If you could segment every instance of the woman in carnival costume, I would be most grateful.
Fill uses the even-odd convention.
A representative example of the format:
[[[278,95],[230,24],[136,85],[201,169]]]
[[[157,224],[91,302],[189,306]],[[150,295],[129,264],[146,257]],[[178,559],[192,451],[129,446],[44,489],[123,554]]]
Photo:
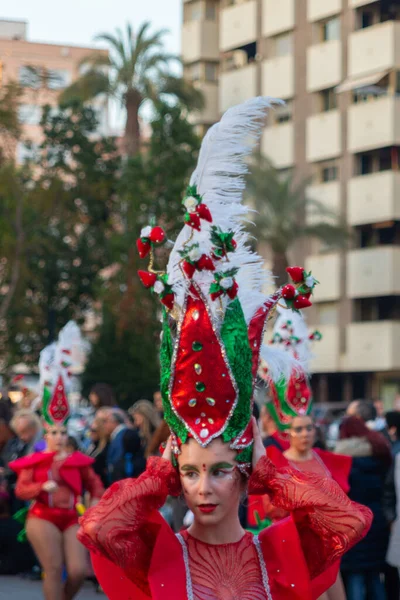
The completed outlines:
[[[229,110],[204,138],[197,165],[184,200],[185,224],[171,254],[166,273],[153,271],[153,248],[164,241],[165,235],[160,227],[148,227],[142,230],[138,245],[140,256],[151,255],[149,270],[138,272],[144,285],[159,294],[163,308],[163,332],[161,346],[161,386],[165,418],[172,433],[162,458],[150,457],[146,471],[137,479],[117,482],[105,494],[101,502],[82,517],[79,539],[91,549],[94,568],[109,599],[200,600],[311,600],[311,581],[367,533],[371,517],[369,511],[349,500],[332,479],[277,467],[267,458],[256,423],[252,418],[253,392],[261,353],[277,380],[288,367],[274,349],[262,346],[265,324],[282,296],[282,289],[268,297],[261,292],[268,279],[261,258],[248,249],[241,219],[248,210],[241,204],[247,157],[258,141],[270,99],[255,98]],[[238,516],[239,502],[248,489],[253,493],[266,494],[293,515],[255,536],[241,528]],[[188,530],[176,536],[157,512],[168,495],[184,497],[195,518]],[[308,305],[313,285],[296,285],[296,297],[291,304],[295,309]],[[333,583],[328,577],[326,589]]]
[[[267,372],[266,377],[271,399],[268,408],[282,434],[287,436],[289,447],[281,453],[274,445],[267,448],[267,455],[278,468],[288,467],[307,473],[312,473],[335,480],[345,493],[349,492],[349,478],[352,460],[347,456],[339,456],[331,452],[314,448],[315,438],[315,426],[311,416],[312,402],[312,391],[306,371],[311,358],[311,342],[321,340],[321,335],[317,330],[310,334],[302,313],[287,314],[287,310],[279,308],[279,316],[275,323],[271,344],[287,352],[300,363],[293,370],[289,381],[274,382]],[[249,522],[253,526],[268,519],[274,522],[287,516],[287,512],[275,506],[267,495],[261,498],[254,496],[249,499]],[[336,580],[333,586],[322,596],[320,600],[345,600],[345,592],[339,573],[339,560],[330,569],[332,576]],[[312,581],[312,588],[316,597],[325,586],[326,573]],[[303,273],[301,268],[296,267],[287,269],[293,280],[306,279],[311,274]],[[290,284],[283,289],[283,295],[292,294],[295,287]]]
[[[105,491],[100,480],[91,467],[93,460],[79,452],[67,453],[66,448],[68,436],[67,423],[70,413],[66,391],[71,365],[71,349],[68,342],[72,327],[69,323],[60,334],[58,343],[44,349],[41,355],[40,367],[43,391],[42,413],[44,424],[46,447],[43,452],[37,452],[13,462],[9,465],[18,475],[16,490],[16,496],[25,501],[31,501],[26,520],[26,534],[44,570],[43,588],[45,600],[70,600],[78,593],[86,574],[86,551],[77,539],[79,502],[84,491],[89,492],[93,505]],[[62,578],[64,564],[66,569],[67,577],[64,585]]]

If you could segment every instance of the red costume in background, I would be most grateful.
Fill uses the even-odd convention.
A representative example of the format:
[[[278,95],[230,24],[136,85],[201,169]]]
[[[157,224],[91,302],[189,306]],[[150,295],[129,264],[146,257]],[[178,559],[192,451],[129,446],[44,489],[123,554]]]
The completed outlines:
[[[261,459],[249,482],[249,491],[256,494],[268,494],[276,505],[291,513],[291,517],[285,519],[263,531],[258,537],[247,532],[237,544],[211,545],[195,539],[186,532],[176,537],[157,511],[164,503],[168,494],[176,495],[180,493],[180,478],[170,462],[159,458],[150,458],[145,473],[135,480],[126,480],[115,484],[107,491],[98,505],[88,511],[82,519],[78,538],[91,550],[96,573],[110,600],[148,599],[159,600],[199,600],[240,598],[244,600],[310,600],[317,597],[312,593],[311,580],[321,574],[366,534],[372,518],[369,510],[350,501],[332,480],[290,469],[277,469],[267,457]],[[325,590],[334,583],[328,573],[324,578]]]
[[[61,461],[55,459],[55,453],[39,452],[11,462],[8,466],[16,472],[18,476],[15,493],[19,499],[33,502],[29,509],[27,518],[33,517],[43,519],[52,522],[61,532],[78,523],[78,515],[75,506],[84,491],[89,492],[92,499],[99,499],[105,490],[99,478],[90,467],[95,460],[79,452],[75,452]],[[48,493],[42,490],[42,484],[49,480],[55,481],[59,487],[52,493]]]

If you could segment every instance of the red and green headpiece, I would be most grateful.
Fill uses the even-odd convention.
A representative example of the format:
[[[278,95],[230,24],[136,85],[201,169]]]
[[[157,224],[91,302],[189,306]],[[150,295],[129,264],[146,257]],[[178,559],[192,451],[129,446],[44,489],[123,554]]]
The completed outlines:
[[[153,235],[154,228],[147,228],[138,245],[142,255],[144,242],[151,258],[148,270],[139,272],[143,285],[159,295],[163,308],[163,328],[160,355],[162,392],[165,418],[172,432],[175,452],[192,436],[203,448],[218,437],[238,451],[237,460],[240,465],[250,465],[252,449],[252,430],[251,423],[254,389],[261,356],[266,352],[273,359],[275,350],[263,345],[266,325],[282,298],[282,288],[269,297],[263,290],[273,285],[273,276],[265,269],[262,258],[249,248],[247,234],[242,223],[247,211],[242,199],[248,157],[259,139],[266,113],[272,102],[269,98],[255,98],[228,111],[219,123],[210,129],[203,141],[198,163],[183,201],[185,224],[174,245],[165,272],[154,270],[154,246],[166,239],[166,235]],[[275,380],[291,373],[289,356],[287,360],[278,360],[271,371]],[[314,284],[305,286],[300,295],[297,291],[298,284],[294,282],[295,296],[311,295]]]

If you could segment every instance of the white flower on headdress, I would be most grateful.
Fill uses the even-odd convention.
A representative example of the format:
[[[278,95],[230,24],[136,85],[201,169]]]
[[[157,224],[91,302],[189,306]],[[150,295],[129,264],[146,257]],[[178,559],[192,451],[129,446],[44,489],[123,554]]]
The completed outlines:
[[[147,227],[142,228],[140,235],[141,238],[149,238],[152,230],[151,226],[145,226]]]
[[[220,285],[223,289],[227,290],[231,288],[232,287],[234,282],[232,277],[225,277],[220,281]]]
[[[190,250],[188,254],[188,257],[191,261],[196,262],[201,259],[202,253],[199,247],[197,246],[196,246]]]
[[[158,294],[160,294],[164,291],[165,287],[163,283],[161,281],[157,280],[154,285],[153,287],[154,291]]]
[[[311,288],[314,286],[315,282],[315,278],[311,275],[310,274],[307,278],[306,276],[305,282],[308,287]]]
[[[191,213],[195,212],[198,205],[198,201],[195,197],[191,196],[188,196],[184,201],[184,205],[186,209],[189,213]]]

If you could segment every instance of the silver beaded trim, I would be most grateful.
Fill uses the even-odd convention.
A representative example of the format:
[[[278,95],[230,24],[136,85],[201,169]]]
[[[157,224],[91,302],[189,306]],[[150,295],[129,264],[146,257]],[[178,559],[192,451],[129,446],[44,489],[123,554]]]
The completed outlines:
[[[169,386],[169,402],[174,413],[192,435],[199,445],[204,448],[214,439],[221,436],[227,427],[237,405],[239,396],[239,392],[238,387],[230,366],[223,343],[221,339],[213,316],[207,301],[196,283],[191,282],[204,304],[214,332],[219,343],[223,359],[235,391],[235,397],[225,422],[218,432],[209,437],[205,443],[179,414],[174,407],[172,400],[172,391],[175,379],[175,366],[179,347],[183,321],[186,314],[187,304],[187,300],[190,293],[190,289],[186,293],[181,314],[178,324],[178,333],[175,342],[173,355],[171,365],[171,376]]]
[[[267,596],[267,600],[273,600],[271,593],[268,574],[264,559],[262,552],[261,546],[258,535],[254,535],[253,538],[253,542],[255,546],[257,553],[259,561],[261,572],[264,589]]]
[[[182,547],[186,578],[186,589],[188,600],[194,600],[192,581],[190,573],[189,562],[188,549],[186,543],[181,534],[175,534]]]

